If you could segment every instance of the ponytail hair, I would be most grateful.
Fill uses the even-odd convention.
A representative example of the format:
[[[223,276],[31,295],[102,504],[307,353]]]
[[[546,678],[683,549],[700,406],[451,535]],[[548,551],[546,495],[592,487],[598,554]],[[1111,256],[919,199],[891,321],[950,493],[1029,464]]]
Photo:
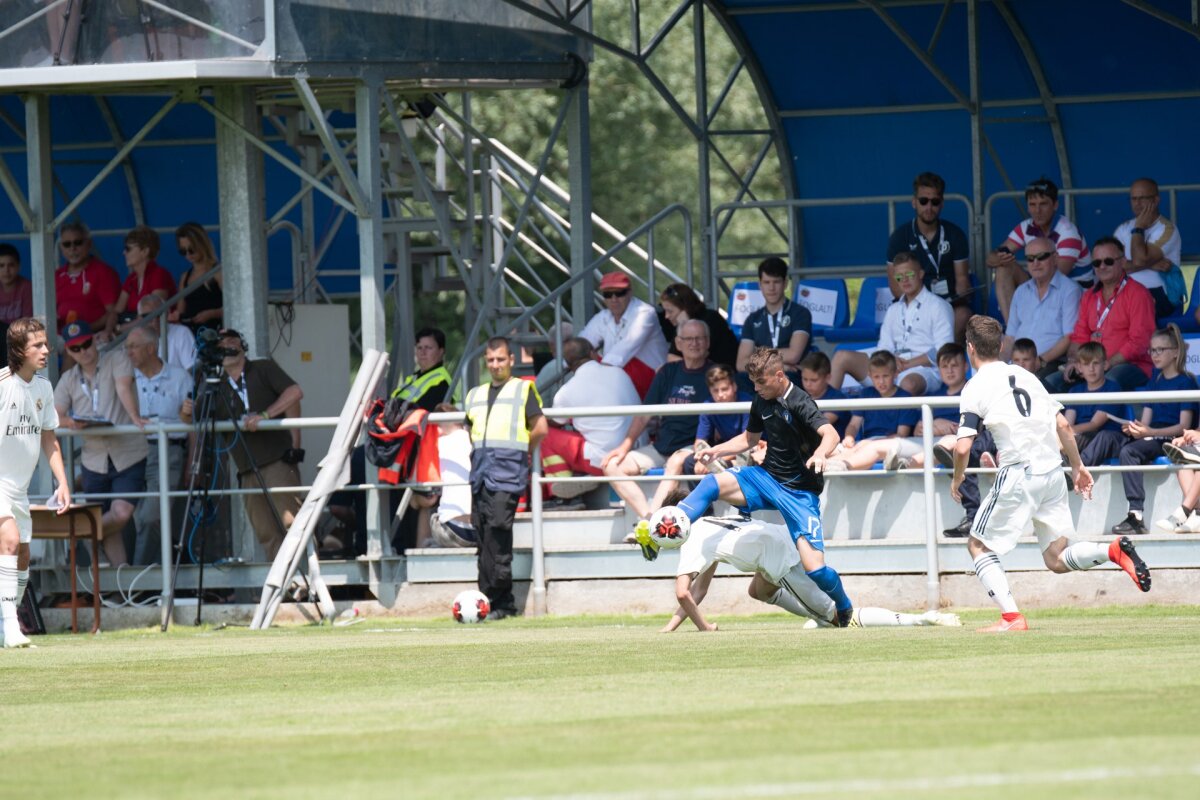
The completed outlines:
[[[1187,374],[1187,348],[1180,329],[1176,323],[1169,323],[1166,327],[1156,330],[1151,338],[1159,337],[1169,339],[1176,351],[1175,368],[1181,374]]]

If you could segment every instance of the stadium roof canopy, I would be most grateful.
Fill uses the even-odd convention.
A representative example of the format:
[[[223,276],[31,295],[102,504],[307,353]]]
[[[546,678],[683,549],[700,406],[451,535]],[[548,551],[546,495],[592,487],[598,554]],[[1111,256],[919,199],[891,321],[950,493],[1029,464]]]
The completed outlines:
[[[908,194],[914,175],[928,169],[944,176],[948,191],[969,197],[978,219],[977,232],[982,239],[986,223],[993,227],[988,246],[994,246],[1021,213],[1015,201],[995,197],[987,214],[988,198],[1046,175],[1065,188],[1117,188],[1118,194],[1075,197],[1071,214],[1089,240],[1109,232],[1130,215],[1126,189],[1134,178],[1150,175],[1164,185],[1200,185],[1200,160],[1195,143],[1200,114],[1200,9],[1194,0],[723,0],[712,3],[753,64],[764,101],[782,140],[781,156],[796,198],[825,198]],[[811,266],[879,263],[884,223],[880,206],[804,211],[802,250],[793,253]],[[1179,191],[1173,211],[1164,197],[1163,210],[1179,219],[1187,252],[1200,228],[1200,192]],[[946,216],[961,223],[969,222],[966,206],[949,202]],[[848,225],[863,231],[863,236],[847,236]]]

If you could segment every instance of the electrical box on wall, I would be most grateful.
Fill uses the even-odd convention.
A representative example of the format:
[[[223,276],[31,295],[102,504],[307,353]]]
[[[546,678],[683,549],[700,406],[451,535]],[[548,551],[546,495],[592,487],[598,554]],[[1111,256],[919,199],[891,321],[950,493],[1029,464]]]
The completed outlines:
[[[301,406],[303,417],[334,417],[340,414],[349,391],[351,363],[348,307],[340,304],[300,304],[269,304],[270,356],[299,384],[304,394]],[[308,429],[302,431],[302,445],[306,452],[306,459],[300,466],[304,483],[311,484],[315,478],[318,464],[327,452],[332,439],[333,428]]]

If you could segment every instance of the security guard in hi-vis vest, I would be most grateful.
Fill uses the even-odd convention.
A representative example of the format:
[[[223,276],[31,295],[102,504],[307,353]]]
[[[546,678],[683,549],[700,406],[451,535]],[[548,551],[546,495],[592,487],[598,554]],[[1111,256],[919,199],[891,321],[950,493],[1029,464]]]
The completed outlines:
[[[488,619],[496,620],[519,614],[512,591],[513,522],[519,497],[527,488],[530,472],[530,455],[547,433],[547,422],[542,412],[539,395],[533,383],[511,376],[515,358],[511,343],[502,336],[488,340],[485,350],[485,362],[491,376],[491,383],[474,387],[466,396],[465,410],[473,446],[470,478],[473,496],[472,521],[478,536],[478,587],[489,598],[491,609]]]
[[[439,404],[445,402],[456,404],[457,400],[446,397],[453,378],[444,365],[446,337],[442,330],[435,328],[423,328],[415,334],[414,360],[417,370],[403,379],[392,393],[392,397],[407,401],[432,413]]]

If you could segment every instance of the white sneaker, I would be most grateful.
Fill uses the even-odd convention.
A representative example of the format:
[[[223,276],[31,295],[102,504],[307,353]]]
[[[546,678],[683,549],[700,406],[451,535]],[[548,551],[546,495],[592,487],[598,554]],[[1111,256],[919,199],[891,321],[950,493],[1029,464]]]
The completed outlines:
[[[1184,515],[1182,509],[1178,508],[1166,518],[1154,521],[1155,527],[1168,532],[1188,532],[1185,527],[1188,524],[1190,517]]]
[[[890,444],[883,460],[883,469],[893,471],[907,469],[910,463],[909,459],[901,456],[899,452],[901,443],[898,439]]]
[[[962,623],[958,615],[953,613],[930,610],[922,614],[921,617],[925,625],[953,627],[961,627]]]
[[[1182,526],[1175,529],[1174,533],[1189,534],[1200,533],[1200,512],[1194,510],[1189,516]]]

